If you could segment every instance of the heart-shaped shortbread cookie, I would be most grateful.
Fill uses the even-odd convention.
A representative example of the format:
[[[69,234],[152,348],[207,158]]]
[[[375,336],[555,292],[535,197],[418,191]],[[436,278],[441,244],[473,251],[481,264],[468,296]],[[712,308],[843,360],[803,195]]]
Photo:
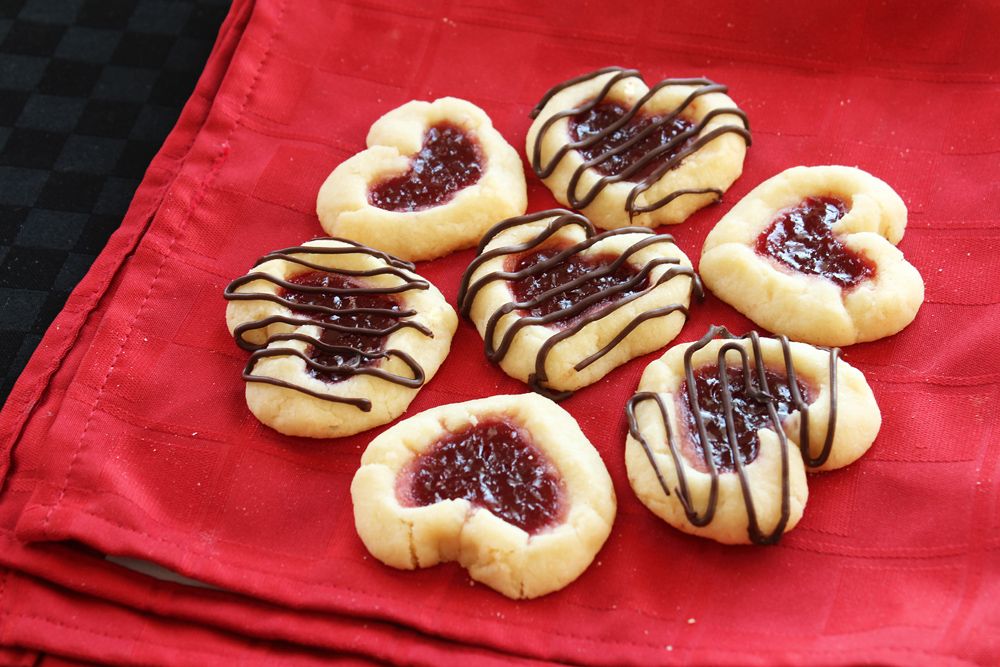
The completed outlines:
[[[350,435],[390,421],[402,414],[425,382],[431,379],[448,353],[458,317],[437,289],[412,271],[414,265],[350,241],[329,238],[313,240],[301,246],[275,251],[258,260],[251,272],[226,287],[227,323],[239,346],[253,352],[244,371],[248,407],[259,420],[284,434],[326,438]]]
[[[366,450],[351,487],[357,531],[368,550],[383,563],[403,570],[429,567],[444,561],[458,561],[473,578],[512,598],[534,598],[567,586],[586,569],[609,535],[617,507],[611,480],[601,458],[569,414],[537,393],[512,396],[499,396],[433,408],[398,423],[373,440]]]
[[[806,473],[845,467],[867,451],[879,431],[882,416],[863,374],[838,358],[838,349],[822,349],[780,338],[761,338],[754,332],[738,338],[715,326],[698,342],[675,346],[645,369],[636,395],[628,402],[629,434],[626,444],[626,462],[630,483],[643,504],[664,520],[682,531],[728,543],[772,544],[800,521],[807,498]]]
[[[494,128],[485,111],[465,100],[447,97],[432,102],[412,101],[385,114],[371,126],[366,142],[369,148],[343,162],[332,172],[318,193],[317,212],[323,228],[331,235],[348,238],[407,260],[433,259],[476,244],[486,230],[501,219],[525,212],[527,204],[526,186],[521,161],[516,152]]]
[[[708,289],[762,327],[794,339],[819,345],[845,345],[878,339],[898,332],[913,320],[923,300],[924,286],[919,273],[895,246],[903,238],[907,212],[902,199],[884,182],[859,169],[840,166],[792,167],[760,184],[731,209],[712,230],[704,243],[699,271]]]
[[[692,291],[701,289],[688,259],[668,235],[657,235],[642,227],[624,228],[597,234],[586,217],[563,210],[549,210],[504,221],[488,232],[480,245],[480,254],[465,271],[459,295],[460,311],[471,318],[484,338],[487,357],[513,377],[530,384],[533,389],[556,398],[594,382],[624,362],[668,344],[677,334],[685,321]]]
[[[740,174],[750,137],[746,116],[725,93],[727,88],[706,79],[667,79],[648,88],[638,71],[612,66],[565,82],[548,91],[530,115],[535,119],[527,134],[526,152],[533,169],[561,203],[584,212],[599,228],[612,229],[634,224],[651,227],[682,222],[693,212],[718,200]]]

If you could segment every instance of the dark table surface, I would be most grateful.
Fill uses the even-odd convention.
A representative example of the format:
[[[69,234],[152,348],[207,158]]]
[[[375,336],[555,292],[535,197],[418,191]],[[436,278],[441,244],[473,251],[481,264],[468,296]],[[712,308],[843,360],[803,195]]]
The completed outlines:
[[[14,383],[52,321],[121,220],[150,161],[173,126],[202,69],[229,4],[224,0],[0,0],[0,379],[0,404],[4,403]]]

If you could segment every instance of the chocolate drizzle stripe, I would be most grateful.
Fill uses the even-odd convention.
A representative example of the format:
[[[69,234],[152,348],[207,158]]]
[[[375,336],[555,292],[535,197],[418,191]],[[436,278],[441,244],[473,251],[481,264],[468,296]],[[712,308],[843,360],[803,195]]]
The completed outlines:
[[[563,90],[576,85],[593,79],[605,74],[612,73],[626,73],[632,76],[641,77],[639,70],[631,70],[618,66],[609,66],[568,80],[558,84],[545,93],[539,103],[529,113],[529,118],[535,119],[547,103],[557,94]]]
[[[788,441],[767,382],[759,335],[755,331],[738,338],[723,327],[712,326],[704,336],[684,351],[684,366],[689,410],[695,421],[702,448],[703,459],[710,477],[709,501],[701,514],[693,506],[685,471],[687,466],[670,423],[669,414],[661,394],[647,391],[637,393],[627,402],[626,411],[630,434],[641,444],[665,494],[672,495],[656,462],[652,448],[639,428],[635,413],[637,405],[652,400],[657,404],[666,435],[666,443],[673,459],[679,487],[674,489],[690,523],[699,527],[707,525],[713,520],[717,509],[719,476],[701,410],[692,361],[693,355],[717,337],[730,341],[721,346],[717,354],[718,377],[722,391],[723,414],[726,426],[727,443],[733,460],[748,518],[748,537],[755,544],[774,544],[781,538],[790,516],[790,488],[788,452]],[[770,533],[764,533],[760,528],[743,457],[738,446],[726,357],[732,351],[740,355],[743,372],[745,395],[766,406],[772,427],[779,440],[781,452],[781,512],[778,523]],[[800,452],[807,466],[813,468],[820,466],[828,460],[832,448],[837,411],[837,377],[836,370],[839,348],[829,348],[829,364],[830,401],[826,436],[821,452],[815,458],[811,455],[808,420],[810,405],[803,400],[798,388],[790,343],[786,337],[780,335],[777,339],[780,344],[792,400],[800,414]],[[753,358],[753,369],[750,365],[751,355],[745,344],[737,342],[749,340]]]
[[[608,353],[630,334],[636,328],[644,322],[648,320],[666,316],[676,311],[681,311],[686,317],[689,309],[679,304],[670,304],[670,305],[644,312],[630,322],[606,345],[598,351],[577,363],[573,368],[577,371],[581,371]]]
[[[629,297],[616,301],[584,318],[577,323],[547,338],[540,348],[536,358],[535,371],[529,378],[528,383],[535,391],[544,394],[549,390],[542,384],[548,380],[545,365],[548,355],[555,345],[577,333],[589,324],[604,317],[614,311],[647,294],[660,285],[678,275],[685,275],[693,279],[697,278],[692,268],[686,267],[673,267],[662,275],[656,283]],[[616,335],[617,343],[621,342],[632,330],[644,321],[656,317],[666,316],[676,311],[681,311],[686,317],[688,310],[684,305],[677,303],[651,311],[647,311],[636,316],[620,333]],[[593,355],[584,360],[589,365],[605,355],[615,347],[607,345]],[[509,333],[514,327],[533,318],[522,318],[510,326],[505,334]],[[639,275],[648,274],[653,262],[649,262]],[[573,392],[561,392],[560,398],[567,398]],[[607,289],[605,293],[612,291]]]
[[[524,315],[511,322],[497,343],[496,330],[504,316],[517,311],[528,311],[556,295],[571,290],[588,281],[614,273],[637,253],[654,244],[673,243],[673,236],[655,234],[646,227],[627,227],[596,234],[593,226],[584,216],[559,209],[504,220],[488,231],[480,245],[480,253],[463,274],[458,299],[460,313],[469,317],[474,301],[483,287],[498,281],[511,282],[542,273],[605,239],[624,234],[641,234],[647,237],[634,243],[609,264],[578,278],[548,290],[524,302],[509,301],[491,313],[484,328],[484,352],[491,362],[498,363],[508,354],[518,333],[527,326],[545,325],[579,316],[579,321],[549,336],[541,345],[536,356],[534,372],[528,376],[528,384],[537,392],[560,401],[572,392],[557,392],[545,386],[547,379],[545,364],[552,349],[560,342],[576,334],[586,326],[610,314],[678,276],[691,278],[691,289],[700,299],[703,295],[700,281],[692,268],[680,265],[677,257],[659,257],[647,262],[629,279],[588,296],[569,306],[541,316]],[[501,257],[515,256],[540,247],[559,230],[569,225],[579,225],[587,238],[560,251],[552,257],[517,271],[491,271],[472,282],[472,275],[488,261]],[[643,322],[679,311],[687,315],[687,307],[680,302],[638,314],[609,343],[574,366],[577,371],[583,370],[610,352]],[[525,242],[483,251],[498,234],[518,226],[531,224],[543,220],[549,221],[534,237]],[[587,309],[611,296],[628,291],[646,282],[654,269],[666,265],[670,266],[649,286],[588,313]]]
[[[357,368],[324,365],[311,359],[305,354],[293,348],[259,349],[252,354],[242,372],[243,379],[248,382],[262,383],[295,390],[324,400],[352,405],[364,412],[369,412],[373,406],[369,399],[337,396],[312,390],[281,379],[266,376],[254,375],[252,371],[258,361],[263,358],[282,356],[297,356],[305,362],[308,367],[325,372],[335,372],[346,375],[369,375],[411,388],[419,388],[425,380],[425,374],[419,363],[406,353],[399,350],[387,350],[376,353],[367,353],[345,347],[329,346],[307,336],[290,334],[282,336],[275,336],[273,340],[289,340],[291,336],[310,344],[317,344],[327,351],[343,350],[358,353],[370,359],[377,359],[395,357],[402,359],[414,374],[411,378],[390,373],[381,369],[369,367]]]
[[[235,300],[242,299],[241,293],[235,292],[238,287],[257,280],[267,281],[286,289],[292,289],[306,293],[324,293],[332,290],[327,287],[295,284],[264,272],[252,272],[235,280],[227,286],[224,294],[227,298],[231,297]],[[426,281],[408,281],[397,285],[386,287],[336,288],[337,295],[399,294],[414,289],[425,289]],[[382,271],[377,273],[365,272],[354,272],[343,270],[336,270],[335,273],[348,276],[365,276],[384,275],[388,273],[395,275],[395,271],[390,272]],[[324,272],[334,272],[328,267],[321,267],[317,269]]]
[[[715,194],[715,203],[721,202],[723,191],[718,188],[688,188],[673,191],[664,197],[650,204],[643,206],[632,206],[632,210],[633,214],[638,214],[650,212],[668,204],[675,199],[688,194]],[[634,198],[631,191],[629,197],[634,204]]]
[[[717,356],[718,377],[723,389],[722,398],[727,434],[727,441],[740,482],[740,486],[748,517],[748,530],[752,542],[759,544],[774,544],[785,530],[790,513],[790,488],[787,437],[784,431],[773,400],[764,400],[772,426],[779,439],[781,455],[782,503],[780,518],[774,530],[768,536],[761,531],[745,465],[739,450],[735,428],[735,418],[732,406],[732,394],[729,386],[726,356],[731,350],[737,352],[741,358],[745,388],[748,394],[754,393],[748,355],[745,347],[734,343],[728,343],[720,347]],[[756,369],[762,389],[757,395],[761,398],[770,397],[757,335],[755,331],[752,336]],[[711,460],[711,448],[700,411],[695,416],[705,456]],[[693,399],[692,405],[698,405],[696,388],[692,370],[686,366],[685,370],[689,383],[689,391]]]
[[[485,285],[497,278],[504,279],[516,279],[527,274],[502,271],[488,274],[470,285],[467,279],[483,264],[497,257],[520,253],[539,246],[562,228],[571,225],[582,226],[588,238],[594,235],[595,229],[589,221],[581,215],[562,210],[550,210],[535,214],[512,218],[502,221],[488,231],[480,244],[480,254],[470,264],[463,276],[458,296],[458,302],[461,314],[467,316],[478,293]],[[548,224],[545,229],[529,241],[521,244],[496,248],[483,253],[483,249],[499,233],[513,227],[532,223],[553,216],[558,216]]]
[[[351,247],[296,246],[273,251],[255,261],[253,267],[274,259],[281,259],[307,265],[298,255],[302,254],[325,255],[356,254],[365,254],[381,260],[390,266],[411,271],[415,270],[415,264],[395,257],[384,252],[363,245],[357,242],[337,237],[321,237],[313,240],[317,241],[332,240],[346,244]],[[318,270],[327,270],[327,267],[310,265]]]
[[[625,282],[582,299],[571,306],[543,316],[524,316],[514,325],[547,324],[577,315],[608,296],[625,291],[645,281],[652,269],[663,264],[677,264],[677,258],[658,258],[643,266],[639,272]],[[492,340],[495,329],[502,316],[515,310],[529,310],[536,307],[548,299],[590,280],[613,273],[636,252],[641,249],[641,242],[630,247],[611,264],[579,278],[550,289],[527,301],[506,304],[494,313],[487,326],[489,333],[488,340]],[[518,280],[529,275],[543,272],[571,256],[580,253],[594,244],[582,242],[549,259],[517,272],[495,272],[496,276],[505,280]],[[502,339],[501,349],[504,355],[509,347],[510,340],[516,332],[508,328]],[[655,285],[636,295],[609,305],[618,307],[648,292]],[[605,308],[593,314],[598,319],[615,308]],[[647,241],[665,242],[652,236]],[[587,241],[602,238],[595,236]],[[651,244],[645,243],[643,247]]]
[[[647,190],[663,175],[675,167],[685,158],[719,136],[728,132],[746,133],[745,129],[728,126],[718,127],[703,135],[699,135],[711,119],[724,113],[745,117],[740,111],[729,109],[717,109],[709,111],[700,122],[648,152],[619,174],[602,176],[582,198],[576,195],[580,179],[587,169],[597,166],[630,148],[676,117],[679,112],[675,112],[654,123],[631,139],[581,164],[574,172],[567,186],[567,195],[573,208],[585,208],[610,184],[623,181],[629,181],[630,177],[692,137],[697,137],[694,142],[685,147],[637,184],[629,193],[626,203],[634,209],[634,200],[643,192]],[[587,140],[592,145],[594,137],[599,139],[607,135],[599,133]],[[574,146],[585,147],[585,142],[576,142]],[[639,109],[638,104],[633,110]],[[749,139],[749,133],[744,137]]]
[[[670,496],[671,492],[654,457],[654,453],[643,435],[639,432],[636,418],[634,413],[636,405],[647,400],[652,400],[657,404],[666,434],[666,440],[669,444],[674,442],[671,424],[666,406],[660,394],[653,392],[638,392],[626,404],[626,413],[630,432],[635,439],[639,441],[656,476],[660,486],[666,496]],[[681,497],[689,497],[685,476],[679,474],[678,479],[680,487],[677,494]],[[668,447],[674,461],[675,470],[680,470],[682,465],[679,450],[675,447]],[[717,493],[717,484],[713,483],[710,492],[710,506],[714,506]]]
[[[607,97],[613,87],[620,81],[630,78],[642,78],[637,70],[623,70],[608,80],[595,98],[577,107],[556,112],[543,123],[536,136],[536,141],[532,153],[532,168],[541,179],[548,178],[554,172],[559,163],[570,150],[591,146],[626,124],[639,111],[636,105],[617,121],[608,126],[604,131],[579,141],[568,141],[560,147],[548,163],[543,166],[541,156],[543,139],[545,135],[559,120],[592,110]]]
[[[647,176],[635,183],[626,199],[625,208],[631,218],[637,214],[647,213],[662,207],[682,196],[692,194],[714,194],[718,202],[723,192],[717,188],[698,188],[678,189],[652,203],[636,206],[637,198],[688,157],[715,139],[727,133],[734,133],[743,138],[748,147],[752,142],[747,115],[736,107],[712,109],[690,128],[649,151],[619,174],[600,176],[582,197],[577,192],[580,180],[585,172],[630,149],[679,116],[699,97],[713,93],[727,93],[728,87],[703,78],[689,79],[665,79],[655,84],[620,118],[600,131],[582,140],[564,142],[546,164],[542,159],[542,147],[546,135],[559,120],[592,111],[606,99],[616,84],[628,78],[641,78],[639,71],[615,67],[609,67],[561,83],[549,90],[529,115],[534,119],[556,94],[571,87],[607,74],[613,74],[594,98],[578,106],[556,112],[543,122],[536,135],[531,157],[532,170],[543,180],[551,176],[569,151],[588,148],[603,141],[634,118],[659,91],[668,86],[697,86],[681,104],[625,142],[581,163],[574,171],[567,185],[566,199],[573,208],[583,209],[590,205],[608,185],[623,181],[631,182],[629,178],[677,147],[684,146]],[[712,120],[721,115],[735,116],[740,122],[722,125],[702,134]],[[683,143],[696,136],[693,142]]]
[[[717,194],[716,201],[721,200],[722,192],[719,188],[697,189],[678,189],[653,203],[640,207],[635,206],[635,201],[639,195],[650,189],[662,176],[675,167],[689,155],[696,152],[719,136],[728,133],[737,133],[744,137],[749,145],[749,132],[743,128],[730,125],[715,128],[703,135],[699,134],[697,139],[676,154],[630,190],[629,194],[626,199],[626,208],[630,213],[630,219],[634,214],[654,210],[685,194],[707,193],[711,192]],[[714,111],[707,114],[703,122],[711,115]],[[734,113],[729,110],[725,113]],[[636,164],[642,164],[642,160]]]
[[[276,315],[240,325],[234,329],[234,337],[238,346],[245,350],[252,352],[265,347],[272,341],[277,339],[276,335],[271,335],[263,345],[254,344],[244,339],[244,334],[251,330],[255,330],[265,328],[274,323],[283,323],[292,325],[297,327],[314,326],[322,329],[362,335],[372,337],[380,337],[387,336],[404,328],[412,328],[429,337],[433,337],[431,330],[423,324],[417,322],[401,321],[383,329],[372,329],[347,326],[306,317],[296,317]],[[407,313],[416,313],[412,310],[405,311],[387,311],[396,316],[408,317]],[[353,309],[346,309],[340,313],[346,314],[351,313]]]
[[[334,296],[393,295],[429,289],[430,284],[409,274],[414,265],[382,252],[345,239],[327,237],[319,240],[337,241],[349,245],[333,247],[303,245],[275,251],[255,261],[255,267],[272,260],[282,260],[311,270],[355,278],[390,276],[400,279],[399,284],[382,287],[329,287],[297,284],[265,272],[254,271],[231,282],[224,290],[224,299],[231,301],[264,301],[274,303],[290,311],[243,323],[235,327],[233,334],[238,346],[252,353],[242,373],[243,380],[286,388],[327,401],[349,404],[365,412],[371,411],[372,403],[368,399],[346,397],[315,391],[295,383],[252,373],[258,361],[265,358],[291,356],[301,358],[309,369],[340,376],[367,375],[410,388],[421,387],[426,377],[424,370],[414,358],[402,350],[388,349],[374,352],[347,346],[332,345],[301,331],[304,326],[380,339],[405,328],[413,329],[433,339],[433,331],[424,324],[410,319],[417,315],[417,310],[361,307],[341,309],[314,304],[294,302],[280,295],[283,290]],[[356,367],[343,364],[331,365],[320,363],[301,350],[289,346],[269,347],[271,343],[297,341],[307,344],[307,350],[316,349],[329,353],[345,352],[368,361],[398,358],[408,367],[410,376],[400,375],[375,366]],[[388,265],[368,270],[355,270],[330,267],[304,259],[301,255],[334,255],[365,254]],[[376,315],[397,320],[385,328],[354,327],[327,321],[325,315]],[[296,327],[292,332],[271,334],[263,344],[252,343],[244,337],[250,331],[265,330],[276,322]],[[239,288],[256,281],[264,281],[276,287],[276,292],[240,292]]]
[[[516,310],[530,310],[554,295],[567,291],[590,279],[611,273],[621,265],[634,251],[633,245],[613,263],[601,271],[596,271],[542,293],[533,299],[523,302],[509,302],[493,313],[487,324],[486,349],[491,361],[498,361],[508,352],[514,337],[520,329],[535,324],[545,325],[574,316],[586,311],[590,306],[613,294],[626,291],[644,281],[654,267],[666,263],[677,264],[676,258],[660,258],[648,263],[634,276],[625,282],[587,297],[568,307],[543,316],[522,316],[507,329],[501,339],[500,345],[494,348],[495,330],[503,316]],[[613,303],[597,311],[577,325],[563,330],[560,334],[568,332],[575,333],[584,325],[601,317],[647,293],[654,287],[674,276],[667,273],[656,284],[636,294]],[[497,277],[511,276],[515,281],[532,273],[542,272],[555,264],[550,260],[533,265],[518,273],[495,272]],[[561,259],[577,253],[590,246],[581,247],[582,243],[570,248],[571,253],[561,253],[551,259]]]
[[[647,137],[665,124],[674,120],[698,97],[711,93],[718,92],[725,93],[729,88],[706,79],[666,79],[656,84],[650,89],[621,117],[601,132],[576,142],[570,142],[563,146],[548,164],[541,168],[541,144],[537,142],[532,158],[533,167],[540,168],[546,177],[552,173],[560,160],[569,150],[590,147],[627,124],[658,91],[670,85],[695,85],[699,87],[671,112],[620,146],[615,147],[593,160],[591,164],[596,164],[625,150]],[[577,107],[557,112],[547,120],[539,130],[539,138],[558,120],[590,111],[598,106],[607,96],[616,83],[627,78],[642,78],[636,70],[624,70],[610,79],[595,98]],[[735,108],[710,110],[711,116],[704,119],[704,124],[714,116],[724,112],[737,115],[747,124],[746,114]],[[564,83],[555,88],[566,87]],[[745,138],[749,139],[748,133]]]

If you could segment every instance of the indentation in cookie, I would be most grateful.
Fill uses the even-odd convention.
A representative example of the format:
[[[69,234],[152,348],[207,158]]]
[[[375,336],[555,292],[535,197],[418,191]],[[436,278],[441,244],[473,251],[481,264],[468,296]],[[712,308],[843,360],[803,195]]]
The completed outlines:
[[[619,256],[609,254],[582,255],[566,244],[545,248],[509,258],[510,270],[525,277],[507,283],[517,303],[534,304],[519,311],[523,316],[542,317],[558,312],[567,311],[587,299],[589,306],[582,312],[549,322],[548,327],[563,329],[577,319],[616,301],[633,296],[648,288],[649,275],[639,276],[639,270]]]
[[[873,278],[876,272],[875,265],[862,255],[847,247],[833,230],[833,225],[847,213],[848,208],[843,200],[833,197],[808,197],[795,206],[781,211],[770,224],[757,238],[754,248],[758,254],[772,258],[782,265],[804,274],[820,276],[844,288],[854,287],[863,281]]]
[[[876,340],[896,333],[914,321],[924,297],[924,284],[919,272],[897,247],[905,232],[907,213],[904,201],[887,183],[857,168],[834,165],[789,168],[759,184],[719,220],[704,240],[699,270],[708,289],[763,328],[806,344],[840,346]]]
[[[461,128],[451,123],[440,123],[428,128],[420,151],[411,158],[409,170],[403,174],[388,178],[372,186],[369,191],[369,201],[372,205],[385,210],[400,212],[411,212],[441,205],[452,199],[457,192],[478,182],[484,170],[484,157],[476,139]]]
[[[684,117],[667,114],[654,115],[642,113],[631,116],[627,107],[614,102],[602,102],[596,106],[570,117],[569,130],[572,141],[580,146],[577,150],[594,169],[607,176],[614,176],[628,172],[625,176],[630,182],[638,182],[651,175],[662,163],[670,161],[694,140],[690,130],[695,124]]]
[[[350,404],[367,413],[373,408],[370,400],[318,392],[296,383],[252,373],[256,365],[263,358],[293,356],[304,360],[307,375],[333,384],[360,374],[370,375],[410,388],[421,387],[426,379],[424,369],[412,356],[401,350],[385,347],[388,336],[403,328],[411,328],[429,338],[434,335],[426,325],[411,319],[417,314],[415,310],[402,308],[399,296],[413,290],[428,290],[429,283],[412,277],[413,264],[350,241],[330,238],[316,241],[336,241],[344,245],[305,245],[275,251],[259,259],[255,266],[274,260],[281,260],[303,268],[284,279],[265,271],[252,271],[228,284],[223,296],[229,301],[264,301],[284,306],[284,312],[243,323],[234,328],[233,334],[238,345],[252,353],[243,371],[244,381],[269,384],[298,391],[328,401]],[[349,270],[318,264],[315,257],[363,253],[384,261],[383,267],[366,270]],[[397,374],[381,368],[380,361],[392,357],[403,360],[410,375]],[[266,331],[277,323],[289,325],[280,332],[271,332],[261,344],[246,339],[248,334]],[[390,287],[373,287],[365,284],[364,279],[387,275],[398,278]],[[273,286],[270,290],[240,291],[241,286],[261,280]],[[306,353],[291,346],[272,344],[299,340],[306,345]]]
[[[757,458],[759,450],[758,429],[776,427],[770,411],[773,406],[778,423],[783,425],[787,417],[795,410],[802,409],[810,403],[812,393],[803,378],[796,378],[797,400],[793,393],[784,369],[774,369],[764,365],[762,377],[758,372],[745,373],[742,366],[726,367],[724,379],[720,376],[719,367],[713,364],[693,369],[693,386],[686,378],[677,393],[676,400],[684,418],[685,434],[685,445],[682,449],[688,461],[695,469],[706,472],[704,445],[706,437],[709,444],[711,458],[716,469],[721,473],[735,471],[735,453],[745,466]],[[732,443],[730,428],[735,436],[735,452]]]
[[[500,417],[488,417],[440,439],[412,461],[400,472],[396,494],[404,506],[425,506],[451,499],[465,499],[531,534],[536,534],[562,521],[565,511],[562,482],[555,467],[534,443],[528,433],[510,420]]]
[[[381,334],[394,325],[401,309],[398,300],[390,295],[373,293],[362,283],[346,276],[326,271],[309,271],[292,276],[288,281],[293,287],[283,288],[280,293],[285,300],[294,305],[291,310],[296,316],[313,316],[332,327],[323,329],[319,338],[319,344],[311,346],[306,353],[318,366],[309,365],[307,372],[310,376],[332,383],[342,381],[350,376],[343,369],[370,366],[379,359],[375,354],[383,351],[387,335]]]

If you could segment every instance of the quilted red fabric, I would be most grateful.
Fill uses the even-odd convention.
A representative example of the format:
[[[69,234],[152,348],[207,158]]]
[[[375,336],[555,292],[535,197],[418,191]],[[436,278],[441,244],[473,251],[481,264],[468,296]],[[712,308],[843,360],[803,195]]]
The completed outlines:
[[[1000,106],[1000,8],[984,0],[940,9],[908,0],[840,5],[722,2],[711,4],[535,2],[236,1],[197,90],[149,172],[123,224],[50,330],[0,416],[0,541],[0,645],[122,664],[256,662],[308,664],[337,654],[412,664],[439,664],[448,656],[469,663],[553,660],[593,664],[706,663],[808,663],[991,664],[1000,660],[1000,421],[994,413],[1000,385],[1000,277],[1000,133],[995,132]],[[893,184],[909,206],[910,220],[901,248],[926,280],[926,301],[913,325],[890,339],[846,349],[844,358],[866,373],[882,408],[885,426],[870,453],[849,469],[813,477],[804,519],[777,547],[727,547],[681,534],[659,521],[634,498],[624,473],[625,404],[651,356],[633,361],[564,403],[606,460],[619,498],[619,513],[611,536],[591,568],[569,588],[536,601],[514,602],[470,581],[455,564],[412,573],[391,570],[370,558],[354,532],[348,486],[364,447],[376,432],[324,443],[284,437],[259,424],[246,410],[239,373],[246,358],[225,332],[222,288],[263,253],[323,234],[313,213],[317,188],[333,166],[362,148],[371,121],[407,100],[454,95],[481,105],[513,146],[522,147],[530,108],[552,84],[611,63],[638,67],[650,82],[666,76],[705,76],[729,84],[732,96],[749,115],[755,137],[743,174],[721,203],[668,230],[694,259],[708,230],[741,196],[770,175],[797,164],[855,164]],[[461,323],[449,359],[409,410],[526,388],[487,363],[474,327]],[[679,340],[694,340],[713,322],[744,332],[749,322],[711,296],[694,311]],[[104,554],[145,559],[225,591],[160,582],[111,564]],[[459,276],[474,254],[470,250],[417,267],[454,303]],[[530,211],[555,204],[546,189],[530,175]]]

